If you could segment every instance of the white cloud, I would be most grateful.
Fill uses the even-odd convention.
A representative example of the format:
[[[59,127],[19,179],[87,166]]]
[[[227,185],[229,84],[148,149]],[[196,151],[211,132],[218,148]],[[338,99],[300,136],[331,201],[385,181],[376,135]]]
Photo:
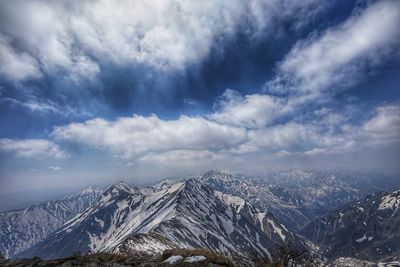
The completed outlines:
[[[61,167],[57,166],[49,166],[48,169],[50,170],[57,171],[61,170]]]
[[[269,157],[275,155],[287,157],[294,156],[316,157],[320,155],[338,155],[372,149],[382,149],[389,144],[394,147],[400,145],[400,139],[399,104],[392,104],[378,107],[371,117],[357,125],[349,124],[351,117],[326,109],[313,112],[314,116],[305,123],[300,123],[293,120],[286,122],[255,128],[247,128],[234,126],[230,123],[215,122],[206,118],[183,116],[176,120],[163,120],[153,115],[149,117],[137,116],[121,118],[115,121],[109,121],[102,119],[96,119],[55,128],[52,135],[57,141],[65,141],[78,143],[91,148],[105,150],[125,159],[148,163],[184,162],[228,162],[228,160],[245,159],[243,164],[249,164],[256,158]]]
[[[400,33],[398,29],[400,22],[400,1],[379,1],[357,15],[351,17],[343,23],[335,27],[330,28],[317,38],[313,36],[306,40],[298,42],[278,66],[278,77],[272,82],[266,84],[267,89],[279,91],[292,90],[299,93],[306,93],[312,95],[317,95],[326,89],[345,87],[357,82],[358,76],[362,76],[365,68],[379,64],[389,56],[398,56],[400,41]]]
[[[14,154],[19,157],[33,158],[42,157],[46,157],[60,159],[67,158],[69,154],[60,149],[58,145],[51,141],[43,139],[27,139],[23,140],[2,138],[4,139],[0,139],[0,151],[9,152]]]
[[[176,164],[177,162],[182,163],[190,162],[192,163],[200,161],[205,161],[209,162],[212,161],[225,159],[225,155],[206,150],[193,150],[181,149],[179,150],[174,150],[158,153],[151,153],[139,158],[138,161],[145,162],[155,163],[155,162],[163,164]]]
[[[13,98],[8,97],[4,97],[0,98],[0,104],[7,104],[14,108],[18,108],[22,107],[30,111],[30,112],[34,112],[43,115],[47,115],[51,113],[64,116],[66,117],[71,116],[88,117],[93,115],[84,109],[80,109],[74,108],[69,105],[61,105],[49,100],[41,100],[36,97],[27,94],[23,97],[27,99],[24,101]]]
[[[26,68],[25,72],[17,74],[10,67],[6,74],[14,75],[17,80],[36,75],[42,71],[47,74],[62,73],[73,80],[90,79],[96,76],[100,71],[99,64],[105,62],[123,66],[142,64],[161,70],[179,70],[190,64],[197,63],[207,56],[211,48],[235,35],[239,27],[251,36],[268,33],[273,33],[272,28],[290,17],[294,25],[299,27],[318,10],[316,0],[311,0],[299,2],[275,0],[225,1],[178,1],[174,0],[158,1],[123,1],[111,2],[102,0],[73,2],[41,0],[37,1],[4,1],[0,3],[1,16],[0,31],[19,43],[26,51],[17,56],[8,45],[4,47],[5,58],[13,59],[14,69]],[[40,62],[40,70],[35,66],[35,62],[29,54]]]
[[[386,144],[400,144],[400,105],[392,104],[394,105],[389,105],[378,107],[373,117],[368,120],[362,127],[363,133],[365,138],[369,144],[379,145]]]
[[[274,120],[277,115],[282,112],[284,105],[283,101],[268,95],[256,94],[242,96],[236,91],[229,89],[227,89],[220,100],[218,101],[216,106],[217,112],[210,116],[211,119],[221,123],[242,127],[255,128],[264,127],[273,120]]]
[[[288,122],[290,123],[278,125],[273,127],[268,127],[254,131],[250,132],[250,143],[255,146],[268,150],[292,150],[303,151],[311,146],[317,145],[317,142],[321,136],[318,128],[313,125],[309,124],[300,124],[292,122]]]
[[[90,120],[83,123],[75,123],[65,126],[55,128],[53,135],[56,139],[82,143],[95,148],[106,149],[126,158],[142,156],[148,153],[172,150],[187,149],[203,150],[205,149],[216,150],[236,145],[246,139],[246,131],[242,128],[238,128],[213,122],[200,117],[192,117],[182,116],[176,120],[163,120],[154,115],[149,117],[137,116],[121,118],[112,122],[101,119]]]
[[[39,78],[42,76],[39,68],[38,61],[25,52],[22,51],[20,52],[15,51],[1,34],[0,35],[0,75],[10,80],[15,81],[27,79],[32,78]]]

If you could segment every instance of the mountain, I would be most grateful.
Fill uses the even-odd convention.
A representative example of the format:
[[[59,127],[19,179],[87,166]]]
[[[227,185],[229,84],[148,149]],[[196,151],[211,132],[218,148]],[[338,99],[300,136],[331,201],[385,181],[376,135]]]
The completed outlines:
[[[365,174],[357,172],[317,171],[299,170],[269,174],[262,178],[256,178],[228,172],[217,171],[213,170],[205,173],[199,177],[200,180],[214,189],[227,193],[238,195],[256,207],[264,210],[268,210],[282,223],[290,229],[295,231],[299,231],[316,218],[321,217],[338,208],[346,204],[360,199],[373,192],[384,190],[391,191],[400,185],[400,181],[375,174]],[[381,183],[384,179],[385,183]]]
[[[44,202],[24,209],[2,212],[0,212],[0,252],[7,257],[12,257],[16,254],[25,250],[34,245],[45,238],[74,216],[87,208],[97,201],[103,191],[100,187],[89,187],[78,193],[74,194],[70,194],[58,200]]]
[[[303,234],[318,245],[322,254],[326,257],[330,259],[341,257],[351,257],[369,261],[392,260],[400,260],[400,189],[391,193],[378,193],[370,195],[363,200],[355,202],[343,208],[339,209],[327,216],[313,222],[304,229]]]
[[[104,192],[99,201],[65,224],[43,241],[17,256],[24,257],[38,256],[42,258],[56,258],[69,256],[77,251],[81,253],[96,252],[140,253],[149,250],[159,252],[166,248],[178,247],[183,248],[203,248],[226,254],[241,262],[248,260],[256,255],[270,259],[276,246],[291,243],[298,247],[304,247],[303,242],[283,226],[268,212],[262,212],[241,198],[213,190],[196,179],[191,179],[186,181],[173,184],[166,183],[151,190],[142,190],[121,182],[114,185]]]

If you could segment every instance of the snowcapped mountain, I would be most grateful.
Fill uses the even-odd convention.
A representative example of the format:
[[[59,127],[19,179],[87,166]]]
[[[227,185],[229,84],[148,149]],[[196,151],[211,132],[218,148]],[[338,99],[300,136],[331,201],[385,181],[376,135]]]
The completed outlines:
[[[400,185],[398,180],[385,179],[385,183],[382,183],[382,177],[353,172],[331,172],[315,171],[295,170],[295,171],[276,173],[271,174],[264,178],[254,178],[228,172],[214,171],[209,171],[203,174],[199,179],[214,189],[217,190],[239,196],[248,201],[257,208],[269,210],[278,220],[290,229],[296,231],[300,230],[313,220],[326,214],[350,202],[358,200],[370,193],[382,190],[392,190]]]
[[[361,201],[355,202],[343,208],[339,209],[328,216],[313,222],[303,230],[305,236],[320,246],[320,252],[328,258],[333,259],[339,257],[351,257],[370,261],[385,260],[400,260],[400,189],[391,193],[378,193],[370,195]]]
[[[275,246],[290,242],[298,246],[304,246],[301,240],[283,226],[268,212],[262,212],[241,198],[213,190],[196,179],[191,179],[186,181],[173,184],[166,183],[157,186],[150,190],[142,190],[121,182],[112,186],[104,192],[99,201],[66,223],[59,229],[42,242],[18,256],[39,256],[45,258],[52,258],[68,256],[77,251],[84,253],[91,252],[106,252],[141,253],[149,250],[159,252],[166,248],[176,247],[193,248],[200,247],[227,254],[238,260],[244,260],[257,255],[270,258]]]
[[[97,201],[100,196],[104,191],[100,188],[91,186],[76,194],[70,194],[58,200],[44,202],[24,209],[2,212],[0,212],[0,252],[7,257],[11,257],[18,253],[23,251],[45,238],[74,216],[87,208]]]

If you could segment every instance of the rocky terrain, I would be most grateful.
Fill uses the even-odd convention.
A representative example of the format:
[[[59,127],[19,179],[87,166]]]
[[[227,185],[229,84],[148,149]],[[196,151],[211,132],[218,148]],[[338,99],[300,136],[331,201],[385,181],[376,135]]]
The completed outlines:
[[[173,266],[218,267],[234,267],[236,266],[229,258],[217,253],[202,249],[191,250],[183,249],[166,250],[162,255],[149,257],[129,256],[121,254],[116,254],[96,253],[88,255],[77,255],[60,259],[44,260],[39,258],[12,260],[14,261],[4,260],[0,260],[1,266],[14,267],[52,266],[60,266],[64,267],[73,266],[108,266],[113,267],[136,266],[144,267]]]

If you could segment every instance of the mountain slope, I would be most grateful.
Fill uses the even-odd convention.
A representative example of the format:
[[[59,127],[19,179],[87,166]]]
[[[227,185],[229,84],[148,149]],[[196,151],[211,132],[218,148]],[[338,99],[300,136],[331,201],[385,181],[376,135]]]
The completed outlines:
[[[320,252],[330,259],[340,257],[352,257],[372,261],[393,259],[400,258],[400,189],[391,193],[382,193],[372,194],[362,201],[356,202],[334,212],[330,215],[324,218],[315,221],[305,228],[303,232],[305,236],[320,246]]]
[[[209,171],[200,176],[200,180],[214,189],[242,197],[256,207],[264,210],[268,210],[282,223],[290,229],[296,231],[300,230],[313,220],[327,214],[335,209],[364,197],[368,194],[380,190],[393,190],[400,182],[396,180],[386,180],[383,186],[379,176],[348,172],[329,172],[296,170],[296,171],[276,173],[263,178],[253,178],[227,172],[217,171]]]
[[[269,257],[275,246],[286,242],[290,242],[299,246],[303,246],[294,235],[277,222],[271,214],[261,212],[240,198],[225,194],[214,190],[196,180],[187,181],[165,186],[154,192],[145,194],[140,190],[122,182],[111,187],[105,192],[97,203],[71,220],[41,243],[21,254],[20,256],[39,256],[45,258],[52,258],[68,256],[77,251],[84,253],[91,252],[125,252],[134,251],[138,244],[135,240],[140,240],[141,247],[146,247],[146,238],[138,238],[138,234],[150,234],[148,245],[154,241],[151,237],[155,235],[162,237],[161,245],[191,248],[196,248],[200,247],[227,254],[237,259],[242,258],[249,258],[255,255]]]
[[[11,257],[18,253],[27,249],[42,240],[74,216],[90,206],[99,198],[103,191],[100,187],[90,187],[78,193],[74,194],[70,194],[58,200],[45,202],[24,209],[4,212],[0,212],[0,252],[7,257]]]

